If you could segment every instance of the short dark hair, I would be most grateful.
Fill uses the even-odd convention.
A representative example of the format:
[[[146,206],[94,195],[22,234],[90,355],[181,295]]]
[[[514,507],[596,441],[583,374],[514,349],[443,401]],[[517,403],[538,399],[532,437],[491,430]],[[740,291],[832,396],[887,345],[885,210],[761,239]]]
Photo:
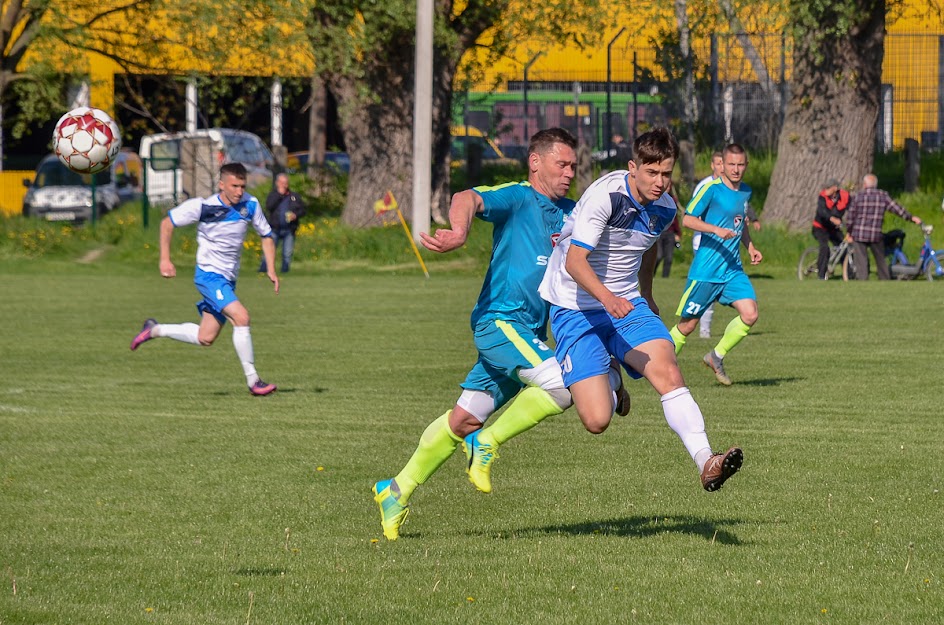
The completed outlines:
[[[746,154],[745,148],[739,144],[735,143],[731,143],[724,147],[723,152],[723,156],[729,154]]]
[[[561,143],[575,150],[577,149],[577,140],[570,132],[562,128],[555,127],[539,131],[531,137],[528,149],[528,154],[535,153],[544,154],[551,150],[554,144]]]
[[[221,180],[224,175],[231,175],[241,180],[247,180],[248,174],[246,167],[242,163],[236,162],[229,162],[222,165],[220,169],[220,176]]]
[[[633,160],[639,165],[654,163],[659,163],[670,158],[677,161],[679,156],[679,144],[670,130],[665,127],[657,127],[639,136],[634,142],[633,148],[634,156]]]

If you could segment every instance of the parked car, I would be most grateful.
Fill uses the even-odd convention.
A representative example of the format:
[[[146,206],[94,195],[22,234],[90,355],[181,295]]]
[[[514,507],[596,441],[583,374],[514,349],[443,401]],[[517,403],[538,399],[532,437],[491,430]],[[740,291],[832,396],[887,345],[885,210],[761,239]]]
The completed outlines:
[[[92,175],[76,173],[65,166],[54,153],[40,160],[33,180],[24,179],[23,183],[27,188],[23,201],[22,215],[41,218],[49,221],[64,221],[79,223],[92,219]],[[123,203],[141,198],[141,181],[142,161],[133,151],[125,149],[120,152],[110,168],[94,175],[96,216],[101,216],[119,207]]]
[[[477,127],[461,125],[451,127],[452,138],[451,151],[452,167],[461,167],[465,165],[467,156],[466,151],[474,145],[482,149],[482,163],[486,165],[521,165],[517,159],[507,157],[496,143]]]
[[[204,195],[208,191],[197,185],[193,189],[185,188],[190,181],[184,175],[181,159],[182,153],[181,144],[189,140],[208,140],[212,153],[203,176],[203,187],[209,186],[208,194],[215,192],[219,166],[227,162],[239,162],[246,166],[248,173],[247,186],[251,188],[271,181],[275,161],[272,153],[259,136],[246,131],[224,128],[210,128],[187,132],[161,133],[142,137],[139,152],[147,165],[146,190],[149,202],[179,202],[194,194]]]
[[[326,151],[324,159],[324,168],[330,172],[338,175],[350,173],[350,160],[349,156],[346,152],[334,151]],[[308,151],[301,151],[287,154],[287,168],[289,173],[303,173],[306,171],[308,162]]]

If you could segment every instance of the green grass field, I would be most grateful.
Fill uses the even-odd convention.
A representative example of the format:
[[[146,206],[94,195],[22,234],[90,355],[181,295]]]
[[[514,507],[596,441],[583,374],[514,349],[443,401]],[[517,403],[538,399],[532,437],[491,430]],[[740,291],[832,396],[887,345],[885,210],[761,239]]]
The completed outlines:
[[[412,513],[396,543],[385,542],[369,489],[373,481],[394,475],[412,452],[426,424],[451,406],[474,356],[467,319],[481,276],[435,270],[427,282],[416,270],[288,275],[277,297],[266,280],[246,270],[239,295],[252,313],[257,367],[281,389],[269,398],[250,397],[226,329],[212,349],[155,340],[132,354],[127,345],[147,315],[169,322],[195,320],[195,293],[186,267],[174,281],[160,280],[155,267],[39,261],[13,264],[0,274],[0,624],[122,624],[482,623],[549,624],[582,623],[938,623],[944,618],[944,541],[941,537],[944,443],[940,435],[943,288],[941,284],[797,282],[791,270],[753,270],[762,313],[755,332],[725,361],[735,386],[720,388],[699,360],[713,343],[692,337],[679,362],[703,413],[715,448],[737,443],[745,449],[745,468],[717,494],[702,491],[693,464],[664,420],[658,398],[643,380],[630,384],[634,411],[598,437],[585,433],[572,409],[506,445],[493,473],[495,493],[482,496],[467,481],[459,453],[412,498]],[[681,266],[675,278],[656,281],[656,295],[668,320],[683,286]],[[715,317],[719,334],[732,313],[724,308]]]

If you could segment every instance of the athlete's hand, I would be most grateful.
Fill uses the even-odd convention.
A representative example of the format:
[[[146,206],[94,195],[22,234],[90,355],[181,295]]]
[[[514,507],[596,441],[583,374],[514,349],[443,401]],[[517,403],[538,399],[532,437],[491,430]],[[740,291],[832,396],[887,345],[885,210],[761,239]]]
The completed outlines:
[[[274,286],[274,290],[275,294],[278,294],[280,289],[280,281],[277,275],[274,270],[270,268],[267,272],[268,277]]]
[[[763,258],[763,255],[750,243],[748,250],[750,257],[750,261],[752,265],[759,265]]]
[[[176,269],[173,263],[168,260],[164,261],[162,260],[159,264],[159,269],[162,277],[167,278],[172,278],[176,276]]]
[[[432,237],[426,233],[420,233],[421,243],[429,250],[439,253],[444,253],[461,247],[466,241],[467,237],[467,233],[449,229],[438,229]]]
[[[727,240],[737,237],[737,233],[732,230],[724,228],[720,228],[714,233],[723,240]]]
[[[623,318],[631,312],[634,308],[633,304],[624,298],[614,296],[603,302],[604,306],[604,309],[613,317],[617,319]]]

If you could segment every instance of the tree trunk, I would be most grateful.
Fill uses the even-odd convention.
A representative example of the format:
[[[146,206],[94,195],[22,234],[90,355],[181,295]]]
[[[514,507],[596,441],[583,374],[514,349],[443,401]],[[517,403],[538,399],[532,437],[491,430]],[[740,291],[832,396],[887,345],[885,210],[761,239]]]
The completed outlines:
[[[881,88],[881,71],[884,47],[885,1],[878,0],[862,14],[862,19],[845,34],[830,33],[817,47],[818,34],[815,29],[794,38],[794,69],[791,84],[791,94],[779,140],[778,153],[764,210],[765,221],[781,222],[791,229],[798,230],[809,227],[815,210],[817,194],[829,178],[837,178],[843,187],[851,188],[871,169]],[[835,16],[827,6],[818,23],[836,24]]]
[[[332,81],[332,89],[339,101],[340,120],[351,161],[346,205],[342,215],[342,223],[356,227],[377,226],[389,220],[391,215],[376,215],[373,207],[384,191],[392,191],[406,219],[412,222],[413,122],[414,62],[385,63],[381,71],[371,72],[358,81],[335,75]],[[434,73],[433,98],[431,219],[442,224],[451,198],[449,191],[452,85],[456,64],[437,58]],[[361,95],[364,89],[380,97],[366,103]],[[392,68],[403,68],[403,74],[393,72]],[[412,55],[412,49],[408,48],[404,52]]]

